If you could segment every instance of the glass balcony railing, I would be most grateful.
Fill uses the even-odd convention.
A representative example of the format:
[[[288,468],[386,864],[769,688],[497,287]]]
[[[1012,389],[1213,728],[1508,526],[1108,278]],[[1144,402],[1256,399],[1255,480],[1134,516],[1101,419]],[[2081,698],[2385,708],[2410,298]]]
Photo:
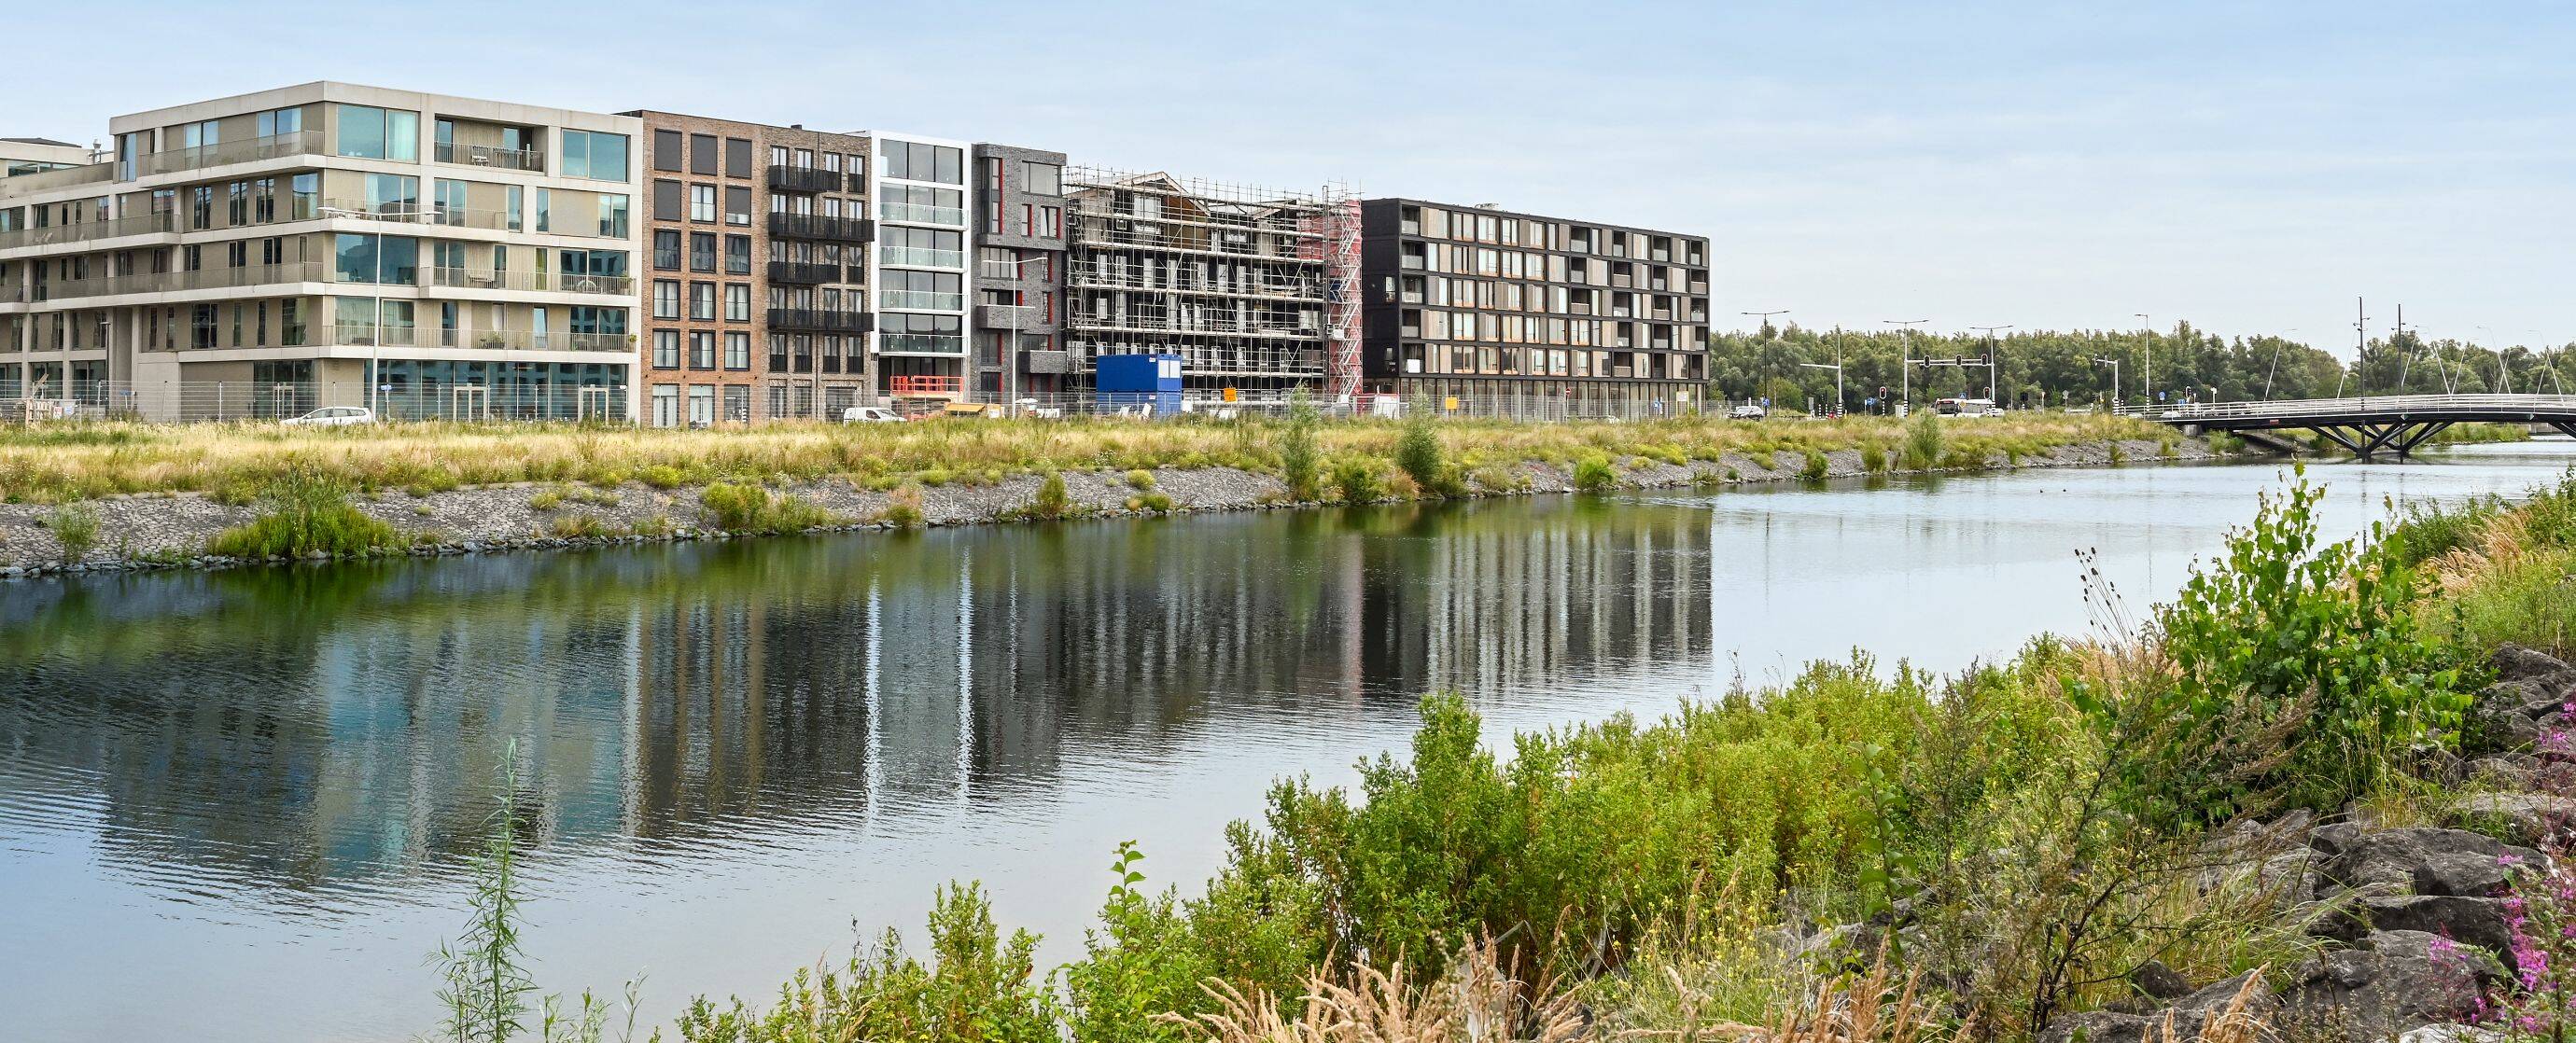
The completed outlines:
[[[965,265],[965,255],[963,251],[929,249],[925,248],[884,246],[879,248],[881,265],[954,269],[962,269]]]
[[[964,307],[964,295],[960,293],[944,293],[928,291],[894,290],[882,290],[879,295],[879,307],[887,309],[913,310],[962,311]]]
[[[514,149],[498,146],[464,145],[448,142],[440,142],[433,145],[433,157],[436,162],[523,171],[542,172],[545,168],[543,152],[532,149]]]
[[[0,250],[78,242],[132,235],[170,232],[175,230],[175,213],[164,211],[99,221],[81,222],[0,232]]]
[[[883,221],[963,227],[965,223],[964,209],[957,207],[945,207],[915,204],[886,202],[879,205],[879,218]]]
[[[965,337],[955,335],[919,334],[880,334],[879,349],[882,353],[963,355],[965,351]]]
[[[300,131],[266,137],[151,153],[140,157],[136,174],[140,176],[170,173],[300,154],[321,154],[325,149],[324,135],[319,131]]]

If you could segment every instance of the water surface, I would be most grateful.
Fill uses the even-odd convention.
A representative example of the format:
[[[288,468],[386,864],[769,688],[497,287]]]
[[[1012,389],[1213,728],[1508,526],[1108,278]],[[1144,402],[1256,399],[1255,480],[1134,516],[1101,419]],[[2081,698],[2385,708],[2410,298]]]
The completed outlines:
[[[520,796],[540,825],[525,909],[541,984],[575,992],[647,972],[650,1013],[664,1017],[691,992],[763,994],[789,970],[893,924],[913,933],[941,881],[981,878],[1005,922],[1044,931],[1051,961],[1076,956],[1117,841],[1140,840],[1154,880],[1193,886],[1216,866],[1223,823],[1255,814],[1272,779],[1301,772],[1340,783],[1356,759],[1404,744],[1419,692],[1456,687],[1506,729],[1659,711],[1738,682],[1775,683],[1802,662],[1861,649],[1943,671],[2010,652],[2036,631],[2085,629],[2073,551],[2090,547],[2135,606],[2164,597],[2280,477],[2270,464],[2046,471],[1796,488],[930,531],[220,573],[93,577],[0,585],[0,1005],[26,1039],[404,1039],[435,1022],[429,951],[462,923],[466,859],[497,796],[491,766],[514,737],[529,768]],[[2460,450],[2413,465],[2316,465],[2331,531],[2357,531],[2394,498],[2510,493],[2554,476],[2576,458],[2565,441]]]

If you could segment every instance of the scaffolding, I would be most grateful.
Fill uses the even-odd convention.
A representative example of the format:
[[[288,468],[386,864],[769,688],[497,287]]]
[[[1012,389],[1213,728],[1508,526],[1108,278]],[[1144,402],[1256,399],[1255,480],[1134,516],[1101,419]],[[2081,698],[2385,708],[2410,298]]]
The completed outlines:
[[[1348,371],[1357,373],[1356,284],[1358,240],[1356,196],[1336,185],[1314,193],[1290,193],[1237,183],[1077,166],[1065,171],[1071,214],[1066,271],[1065,341],[1081,385],[1100,354],[1165,353],[1181,357],[1184,386],[1197,389],[1277,390],[1327,387],[1344,366],[1340,352],[1348,341]]]

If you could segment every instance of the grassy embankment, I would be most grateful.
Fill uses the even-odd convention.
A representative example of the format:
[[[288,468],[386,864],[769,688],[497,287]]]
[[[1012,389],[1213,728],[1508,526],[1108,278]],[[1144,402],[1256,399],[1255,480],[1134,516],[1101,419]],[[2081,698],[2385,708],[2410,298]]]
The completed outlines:
[[[2010,660],[1943,678],[1869,662],[1818,663],[1781,690],[1730,693],[1658,721],[1625,720],[1514,737],[1508,758],[1485,751],[1477,715],[1455,697],[1428,698],[1411,752],[1366,763],[1357,793],[1282,780],[1261,817],[1231,828],[1226,868],[1189,895],[1148,882],[1133,848],[1117,851],[1087,957],[1048,976],[1033,966],[1029,937],[1001,934],[975,886],[953,886],[931,918],[928,951],[908,950],[893,932],[839,964],[799,973],[773,996],[696,1003],[671,1032],[693,1043],[809,1040],[1242,1041],[1601,1039],[1880,1041],[2022,1039],[2061,1016],[2133,997],[2132,973],[2152,959],[2194,983],[2292,965],[2327,944],[2308,930],[2332,903],[2284,904],[2260,872],[2213,859],[2212,829],[2297,808],[2399,823],[2445,820],[2485,782],[2444,776],[2479,742],[2469,710],[2490,648],[2508,640],[2565,653],[2576,634],[2576,474],[2521,504],[2409,511],[2379,538],[2320,545],[2307,483],[2274,498],[2172,602],[2134,620],[2098,575],[2086,576],[2100,626],[2088,641],[2037,640]],[[534,987],[510,959],[452,964],[459,983],[508,981],[508,989],[452,992],[451,1028],[527,1019]],[[507,912],[487,895],[474,920],[484,937]]]
[[[1267,420],[1145,423],[1072,419],[1037,421],[959,421],[888,425],[781,424],[743,431],[431,423],[339,428],[105,423],[0,430],[0,502],[53,503],[132,493],[195,492],[247,502],[280,476],[305,470],[357,490],[439,491],[465,485],[570,481],[610,487],[633,479],[660,486],[845,478],[874,489],[906,483],[993,482],[1016,475],[1072,468],[1130,469],[1228,467],[1280,475],[1294,422]],[[1745,423],[1692,418],[1629,424],[1456,421],[1432,425],[1444,454],[1465,476],[1524,462],[1716,460],[1725,454],[1858,450],[1896,461],[1906,435],[1894,421],[1869,417],[1832,422]],[[1947,423],[1938,466],[1983,467],[1993,458],[2038,455],[2060,446],[2129,438],[2171,443],[2175,435],[2144,423],[2093,417],[2043,416]],[[1313,422],[1309,427],[1322,475],[1342,466],[1363,466],[1392,479],[1403,423],[1366,420]]]

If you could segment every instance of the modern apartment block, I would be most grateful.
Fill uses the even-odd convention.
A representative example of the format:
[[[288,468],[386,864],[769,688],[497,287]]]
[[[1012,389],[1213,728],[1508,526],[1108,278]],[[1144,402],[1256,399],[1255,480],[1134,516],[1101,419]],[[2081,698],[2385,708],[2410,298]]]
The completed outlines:
[[[1330,336],[1327,318],[1335,281],[1333,238],[1340,201],[1325,194],[1306,195],[1172,177],[1077,167],[1068,177],[1073,205],[1065,323],[1070,365],[1084,381],[1104,354],[1150,353],[1180,355],[1185,388],[1275,392],[1297,387],[1323,388]]]
[[[642,231],[629,212],[638,191],[635,118],[320,82],[115,117],[110,160],[0,178],[0,398],[45,399],[79,408],[169,419],[292,414],[321,405],[376,405],[385,416],[632,417],[636,365],[634,264]]]
[[[656,426],[696,426],[794,418],[837,418],[847,407],[875,399],[867,346],[876,319],[867,306],[874,221],[868,216],[873,142],[864,134],[838,134],[645,110],[628,113],[644,123],[650,261],[643,288],[643,422]]]
[[[974,239],[977,251],[973,398],[988,402],[1014,402],[1027,396],[1045,400],[1064,391],[1073,366],[1061,343],[1062,285],[1067,250],[1063,153],[983,143],[973,146],[977,223]]]
[[[0,177],[11,177],[89,165],[99,161],[90,148],[45,138],[24,137],[20,138],[0,138]]]
[[[1454,396],[1465,409],[1507,408],[1517,412],[1694,409],[1708,375],[1706,332],[1711,303],[1706,237],[1398,198],[1362,202],[1363,391],[1442,403]]]

